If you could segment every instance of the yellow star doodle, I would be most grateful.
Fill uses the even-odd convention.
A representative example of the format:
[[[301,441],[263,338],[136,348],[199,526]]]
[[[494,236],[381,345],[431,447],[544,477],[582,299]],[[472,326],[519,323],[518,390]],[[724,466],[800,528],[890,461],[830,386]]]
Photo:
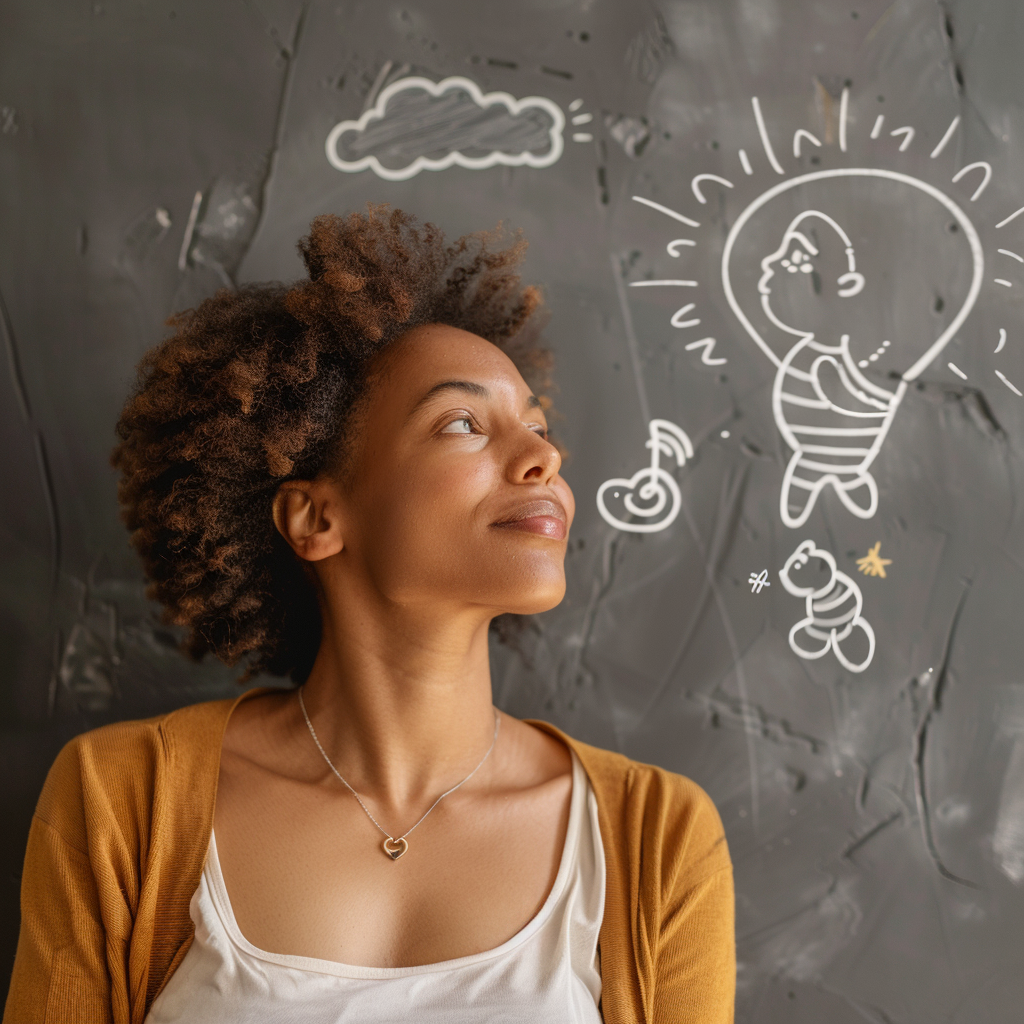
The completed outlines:
[[[880,541],[868,550],[868,554],[864,557],[857,559],[857,564],[860,571],[866,575],[886,577],[885,566],[892,564],[892,560],[883,558],[879,555]]]

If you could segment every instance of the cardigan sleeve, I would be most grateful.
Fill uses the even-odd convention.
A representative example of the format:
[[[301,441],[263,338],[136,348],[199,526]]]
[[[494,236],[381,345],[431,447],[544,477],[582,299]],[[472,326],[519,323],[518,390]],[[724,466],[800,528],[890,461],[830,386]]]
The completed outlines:
[[[120,741],[126,726],[107,726],[72,739],[59,753],[47,775],[31,825],[22,875],[20,933],[3,1024],[127,1024],[131,1018],[127,984],[129,943],[137,884],[138,843],[124,823],[132,820],[129,778],[134,782],[147,776],[141,759],[126,757],[127,747]]]
[[[651,1022],[657,1024],[734,1024],[736,967],[733,875],[723,827],[716,808],[703,790],[687,780],[692,793],[681,834],[667,830],[678,852],[677,858],[666,857]]]
[[[11,985],[3,1018],[4,1024],[94,1024],[113,1022],[105,938],[96,883],[87,853],[72,847],[51,825],[36,815],[31,825],[22,879],[20,932]]]

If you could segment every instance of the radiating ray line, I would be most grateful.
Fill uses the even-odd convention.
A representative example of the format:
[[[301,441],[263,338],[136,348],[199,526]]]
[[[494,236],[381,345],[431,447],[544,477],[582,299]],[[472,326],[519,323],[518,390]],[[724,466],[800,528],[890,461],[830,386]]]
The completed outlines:
[[[967,375],[954,364],[950,361],[947,365],[950,370],[963,379],[966,380],[968,379]]]
[[[700,223],[677,212],[663,205],[643,197],[634,195],[631,198],[635,201],[658,211],[690,227],[699,227]]]
[[[698,325],[701,321],[697,318],[684,321],[678,320],[679,317],[684,316],[695,308],[695,303],[688,303],[675,312],[670,320],[671,325],[676,328],[686,328]]]
[[[1011,257],[1019,262],[1024,263],[1024,257],[1023,257],[1012,251],[1004,249],[998,249],[997,252]]]
[[[885,118],[884,114],[878,114],[870,135],[870,139],[876,139],[879,137]]]
[[[905,135],[904,139],[899,147],[900,152],[905,151],[911,143],[915,134],[915,129],[909,126],[905,126],[900,128],[895,129],[890,132],[890,136]]]
[[[800,142],[801,138],[805,138],[817,147],[821,147],[821,142],[810,132],[806,129],[800,128],[794,133],[793,142],[793,154],[795,158],[799,158],[801,154]]]
[[[997,278],[998,279],[994,279],[994,283],[1001,285],[1008,288],[1012,288],[1012,284],[1009,280]]]
[[[738,153],[742,168],[747,175],[751,175],[754,173],[745,149],[740,148]]]
[[[734,187],[733,183],[721,176],[709,173],[703,173],[697,175],[692,179],[691,186],[693,193],[701,204],[706,204],[707,200],[700,189],[699,184],[702,181],[715,181],[731,189]]]
[[[763,147],[770,164],[777,173],[781,175],[785,173],[782,167],[776,157],[769,138],[758,98],[752,96],[752,104],[758,129]]]
[[[998,354],[1004,347],[1007,339],[1007,334],[1006,329],[1000,328],[999,333],[999,341],[997,347],[994,351],[994,354]]]
[[[572,137],[573,141],[585,143],[593,141],[593,135],[589,133],[573,133]]]
[[[578,98],[569,103],[569,111],[574,112],[580,108],[583,105],[584,101],[582,98]]]
[[[716,343],[716,339],[709,337],[685,345],[685,350],[690,351],[702,346],[704,350],[701,354],[701,361],[706,365],[712,366],[724,364],[728,361],[726,357],[716,358],[712,358],[711,354]]]
[[[571,123],[575,126],[583,125],[589,123],[593,120],[593,114],[588,112],[587,113],[579,114],[575,116],[571,119]]]
[[[656,280],[646,280],[630,282],[629,287],[673,286],[690,287],[698,287],[698,282],[690,280],[662,279]]]
[[[1022,207],[1013,213],[1000,222],[995,225],[996,229],[999,229],[1012,221],[1024,212],[1024,207]]]
[[[1013,384],[999,370],[995,370],[995,373],[1006,386],[1018,396],[1024,397],[1024,394]]]
[[[847,125],[849,94],[849,88],[844,86],[841,94],[840,109],[839,141],[841,151],[846,153],[847,147]]]
[[[666,247],[666,250],[670,256],[679,257],[680,253],[676,247],[679,246],[696,246],[696,241],[689,239],[675,239],[669,242]]]
[[[966,166],[956,173],[952,179],[952,183],[958,183],[968,172],[981,168],[984,172],[982,181],[970,199],[972,202],[977,200],[989,183],[993,174],[991,165],[985,161],[977,161]]]
[[[932,159],[938,157],[945,147],[959,124],[961,119],[961,115],[956,115],[939,142],[933,150],[930,155]]]

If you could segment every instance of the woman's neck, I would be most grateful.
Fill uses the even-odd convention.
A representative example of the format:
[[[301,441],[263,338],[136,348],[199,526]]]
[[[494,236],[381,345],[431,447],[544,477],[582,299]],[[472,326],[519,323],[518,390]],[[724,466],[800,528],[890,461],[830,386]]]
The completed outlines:
[[[473,769],[492,741],[495,725],[490,676],[487,619],[478,614],[458,616],[417,615],[392,609],[390,615],[325,616],[323,637],[316,661],[303,689],[304,700],[319,739],[337,769],[356,791],[383,806],[403,808],[431,799]]]

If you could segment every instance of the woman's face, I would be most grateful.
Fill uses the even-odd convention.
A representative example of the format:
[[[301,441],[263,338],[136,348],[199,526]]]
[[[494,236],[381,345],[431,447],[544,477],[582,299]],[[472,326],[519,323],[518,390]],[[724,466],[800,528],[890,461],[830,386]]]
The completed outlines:
[[[491,343],[466,331],[437,324],[414,329],[388,349],[355,418],[350,459],[338,487],[343,547],[339,554],[345,572],[353,572],[388,602],[456,611],[471,605],[491,614],[540,612],[558,604],[565,592],[564,559],[574,508],[573,492],[559,474],[562,459],[548,439],[544,411],[509,357]]]

